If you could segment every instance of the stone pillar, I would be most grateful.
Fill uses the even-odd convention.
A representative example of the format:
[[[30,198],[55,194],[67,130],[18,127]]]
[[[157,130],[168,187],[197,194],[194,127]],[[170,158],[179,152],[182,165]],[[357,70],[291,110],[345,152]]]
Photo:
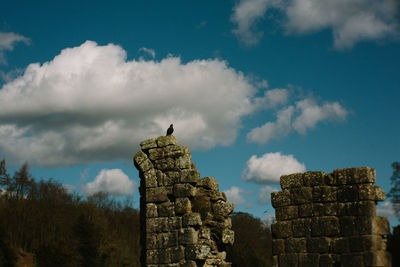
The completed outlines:
[[[385,200],[386,196],[380,187],[374,186],[375,178],[375,170],[368,167],[357,168],[339,169],[330,174],[326,174],[322,172],[308,172],[281,176],[280,181],[282,191],[271,193],[271,199],[275,212],[277,222],[271,225],[273,241],[274,266],[286,267],[307,266],[313,267],[318,266],[355,266],[359,267],[370,266],[391,266],[391,255],[386,250],[386,238],[390,230],[388,218],[376,216],[376,202]]]
[[[227,203],[225,194],[219,191],[218,181],[210,177],[200,178],[200,173],[195,169],[195,165],[191,161],[191,155],[188,147],[178,145],[175,137],[171,135],[146,140],[141,143],[141,150],[134,156],[134,164],[139,171],[140,183],[141,234],[142,256],[141,262],[143,267],[191,267],[232,266],[225,261],[226,257],[225,246],[234,242],[234,234],[231,228],[231,220],[230,215],[233,211],[233,203]]]

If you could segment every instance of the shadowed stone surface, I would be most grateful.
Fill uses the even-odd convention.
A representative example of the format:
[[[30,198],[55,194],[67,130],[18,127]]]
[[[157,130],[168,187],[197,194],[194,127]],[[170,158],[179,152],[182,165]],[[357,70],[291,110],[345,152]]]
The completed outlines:
[[[141,181],[139,190],[141,194],[140,202],[141,210],[141,231],[142,255],[141,262],[143,267],[196,267],[200,266],[209,267],[228,267],[232,264],[225,261],[226,257],[225,247],[234,243],[234,233],[231,229],[232,225],[230,217],[234,208],[232,203],[227,203],[225,194],[219,191],[218,181],[211,177],[200,178],[200,174],[195,168],[195,164],[191,162],[191,155],[188,147],[180,146],[174,136],[170,135],[146,140],[140,143],[141,149],[134,157],[134,165],[138,169]]]
[[[322,172],[307,172],[281,176],[280,181],[282,191],[271,193],[271,201],[274,208],[277,222],[271,225],[271,229],[273,236],[273,266],[288,266],[292,267],[303,266],[315,267],[351,266],[363,267],[370,266],[391,266],[391,255],[386,250],[387,236],[390,230],[388,218],[376,216],[376,202],[386,200],[386,195],[379,186],[375,186],[375,170],[367,167],[334,170],[330,175]]]

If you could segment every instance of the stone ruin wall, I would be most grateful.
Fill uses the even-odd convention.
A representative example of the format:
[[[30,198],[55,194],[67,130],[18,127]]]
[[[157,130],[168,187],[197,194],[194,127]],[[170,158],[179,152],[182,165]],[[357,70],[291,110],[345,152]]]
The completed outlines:
[[[362,267],[367,266],[391,266],[391,256],[386,250],[386,238],[390,230],[388,218],[376,216],[376,202],[385,200],[386,196],[380,187],[374,186],[375,178],[375,170],[368,167],[359,168],[339,169],[330,174],[326,174],[322,172],[310,172],[281,176],[280,181],[282,191],[271,193],[271,201],[276,213],[276,223],[271,225],[273,241],[274,266],[286,267],[307,266],[313,267],[346,266]]]
[[[218,181],[210,177],[200,178],[200,174],[191,161],[191,155],[187,146],[179,146],[174,136],[161,136],[141,142],[141,150],[134,156],[134,164],[139,171],[140,181],[140,190],[141,235],[142,255],[141,262],[143,267],[195,267],[199,266],[210,267],[226,267],[232,265],[226,261],[225,245],[233,244],[234,238],[230,215],[233,211],[233,203],[227,203],[225,194],[219,191]]]

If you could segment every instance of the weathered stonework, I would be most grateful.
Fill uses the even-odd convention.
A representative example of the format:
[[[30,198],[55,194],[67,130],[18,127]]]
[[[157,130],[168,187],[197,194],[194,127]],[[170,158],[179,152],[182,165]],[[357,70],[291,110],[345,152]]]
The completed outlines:
[[[282,191],[271,193],[271,201],[276,213],[276,223],[271,225],[273,241],[274,266],[288,266],[292,267],[303,266],[315,267],[346,266],[364,267],[369,266],[391,266],[391,255],[386,250],[386,238],[390,230],[388,218],[376,216],[376,202],[385,200],[386,196],[380,187],[374,186],[375,178],[375,170],[368,167],[357,168],[339,169],[330,174],[326,174],[322,172],[308,172],[281,176],[280,181]]]
[[[195,165],[191,161],[191,155],[188,147],[180,146],[173,135],[144,140],[141,144],[141,149],[134,157],[134,165],[138,169],[141,180],[139,191],[141,195],[140,201],[142,257],[141,262],[143,267],[227,267],[232,265],[225,261],[226,257],[225,246],[234,242],[234,233],[231,229],[231,223],[230,216],[233,211],[233,203],[227,203],[225,194],[219,191],[219,184],[214,178],[208,177],[200,179],[200,173],[195,169]]]

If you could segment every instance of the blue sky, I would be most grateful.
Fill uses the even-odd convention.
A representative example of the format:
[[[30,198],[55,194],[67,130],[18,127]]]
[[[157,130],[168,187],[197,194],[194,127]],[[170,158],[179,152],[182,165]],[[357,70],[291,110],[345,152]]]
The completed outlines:
[[[190,147],[194,161],[202,176],[212,176],[219,181],[220,187],[236,205],[236,210],[245,211],[261,218],[273,213],[268,197],[271,191],[279,189],[279,174],[299,171],[320,170],[328,173],[338,168],[369,166],[377,170],[377,182],[387,193],[390,189],[391,163],[400,160],[400,132],[399,117],[400,79],[398,63],[400,59],[398,5],[395,0],[374,1],[370,0],[325,1],[309,0],[171,1],[86,1],[3,1],[0,16],[0,155],[5,158],[13,171],[23,162],[28,162],[35,177],[47,179],[52,177],[82,193],[89,194],[97,189],[107,190],[113,195],[130,195],[138,206],[138,174],[132,163],[132,157],[137,151],[140,140],[164,134],[170,123],[175,124],[175,135],[180,143]],[[390,204],[384,203],[379,209],[379,213],[390,217],[393,225],[398,223],[391,215]]]

